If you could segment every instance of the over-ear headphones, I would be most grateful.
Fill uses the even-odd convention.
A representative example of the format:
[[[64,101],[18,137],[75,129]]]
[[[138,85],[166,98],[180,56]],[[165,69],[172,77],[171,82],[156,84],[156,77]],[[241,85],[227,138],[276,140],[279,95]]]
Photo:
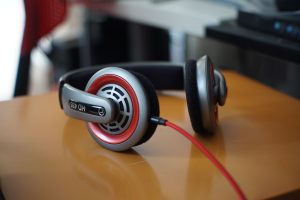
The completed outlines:
[[[59,85],[59,99],[61,107],[67,115],[87,122],[87,126],[91,135],[101,146],[114,151],[123,151],[135,146],[143,143],[150,139],[156,129],[157,125],[151,121],[151,117],[159,117],[159,105],[157,96],[155,90],[185,90],[189,114],[192,126],[195,132],[212,132],[216,129],[218,114],[218,108],[217,104],[224,106],[227,94],[227,88],[225,79],[221,72],[214,70],[213,65],[208,56],[204,56],[197,61],[191,60],[183,64],[179,64],[152,62],[121,64],[80,69],[66,74],[60,78]]]
[[[108,149],[115,151],[123,151],[145,142],[151,138],[158,124],[167,126],[177,131],[192,142],[216,167],[224,176],[228,181],[236,192],[240,199],[246,199],[246,197],[237,183],[223,165],[197,140],[187,132],[175,124],[159,117],[159,104],[155,89],[160,90],[180,90],[185,89],[189,113],[192,126],[195,132],[212,132],[216,129],[218,114],[218,108],[217,104],[224,106],[227,94],[227,88],[224,76],[218,71],[213,69],[213,65],[208,56],[204,56],[197,61],[191,60],[182,65],[180,64],[162,63],[146,63],[116,64],[108,66],[104,66],[80,69],[69,73],[61,77],[59,83],[59,99],[61,107],[67,115],[87,122],[87,126],[91,135],[99,144]]]

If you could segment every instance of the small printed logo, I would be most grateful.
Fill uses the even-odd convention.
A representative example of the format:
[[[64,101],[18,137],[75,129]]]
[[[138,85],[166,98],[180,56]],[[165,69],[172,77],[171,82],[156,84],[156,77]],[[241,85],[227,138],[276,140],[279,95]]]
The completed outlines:
[[[80,111],[81,112],[85,112],[86,108],[86,106],[85,105],[74,101],[70,101],[69,104],[71,109]]]
[[[81,112],[88,114],[97,115],[101,117],[104,117],[106,113],[105,108],[101,106],[97,106],[84,103],[80,102],[77,102],[73,100],[69,100],[69,105],[70,109]]]
[[[70,100],[69,103],[70,108],[76,110],[77,108],[77,103],[73,101]]]
[[[70,100],[69,103],[70,108],[74,110],[76,110],[82,112],[86,112],[86,105],[85,105],[81,103]]]

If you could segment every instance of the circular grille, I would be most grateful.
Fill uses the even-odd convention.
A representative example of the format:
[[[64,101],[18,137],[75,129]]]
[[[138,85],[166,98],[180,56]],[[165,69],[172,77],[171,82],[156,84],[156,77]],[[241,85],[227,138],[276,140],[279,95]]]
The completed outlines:
[[[111,134],[119,134],[126,130],[129,126],[131,122],[132,118],[133,111],[132,108],[132,103],[129,94],[123,88],[118,85],[114,84],[107,84],[100,88],[100,89],[97,93],[97,95],[103,97],[108,98],[114,101],[117,106],[118,113],[115,120],[109,123],[105,124],[99,124],[100,129]]]

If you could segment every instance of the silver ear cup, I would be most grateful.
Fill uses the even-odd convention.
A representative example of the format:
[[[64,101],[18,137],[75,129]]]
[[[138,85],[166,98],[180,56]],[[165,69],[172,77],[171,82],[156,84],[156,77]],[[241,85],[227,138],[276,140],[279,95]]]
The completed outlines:
[[[99,71],[92,76],[88,82],[85,90],[90,93],[103,97],[111,99],[115,103],[117,112],[115,120],[109,123],[103,124],[87,122],[87,126],[90,133],[97,143],[106,148],[115,151],[124,151],[136,145],[144,135],[148,127],[149,103],[147,97],[146,92],[136,77],[132,74],[124,69],[113,67],[108,67]]]
[[[222,106],[225,104],[227,96],[227,86],[226,81],[223,75],[220,71],[216,70],[214,70],[214,75],[215,83],[214,90],[214,94],[216,98],[219,105]]]
[[[199,112],[200,111],[201,112],[203,129],[208,132],[214,132],[215,129],[217,125],[218,113],[218,109],[214,95],[214,85],[215,85],[213,65],[211,61],[208,56],[204,56],[198,60],[196,64],[197,85],[198,97],[200,104]]]

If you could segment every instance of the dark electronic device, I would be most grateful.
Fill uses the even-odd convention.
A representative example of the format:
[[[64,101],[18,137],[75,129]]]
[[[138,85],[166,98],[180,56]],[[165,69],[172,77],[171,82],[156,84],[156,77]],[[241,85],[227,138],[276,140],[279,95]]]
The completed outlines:
[[[266,33],[284,38],[295,41],[300,42],[300,12],[278,13],[258,13],[243,11],[239,11],[238,15],[238,19],[237,21],[240,26],[254,30]]]

